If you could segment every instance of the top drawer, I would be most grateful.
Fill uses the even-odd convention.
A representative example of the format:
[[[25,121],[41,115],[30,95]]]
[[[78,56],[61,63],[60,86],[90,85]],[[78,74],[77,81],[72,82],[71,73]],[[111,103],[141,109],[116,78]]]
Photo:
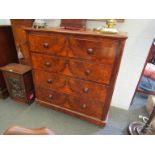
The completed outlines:
[[[29,46],[31,51],[33,51],[49,54],[57,55],[66,56],[66,52],[64,48],[65,48],[66,39],[64,35],[59,34],[45,35],[44,34],[38,35],[34,34],[30,34],[29,37]]]
[[[70,49],[69,56],[72,57],[81,58],[94,61],[97,61],[101,63],[108,64],[113,64],[115,59],[116,54],[116,50],[118,47],[118,42],[117,40],[109,39],[105,39],[105,38],[98,41],[98,39],[97,38],[92,40],[93,39],[87,38],[89,39],[81,38],[70,38],[69,41],[69,45]]]

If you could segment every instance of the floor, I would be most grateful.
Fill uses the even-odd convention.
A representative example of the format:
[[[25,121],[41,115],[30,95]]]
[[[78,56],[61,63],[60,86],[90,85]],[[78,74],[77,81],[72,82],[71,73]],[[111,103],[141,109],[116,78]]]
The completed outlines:
[[[89,123],[87,122],[71,116],[43,107],[40,106],[35,103],[34,102],[31,106],[17,103],[9,98],[5,100],[0,100],[0,133],[2,133],[9,127],[16,125],[18,125],[31,128],[46,127],[50,128],[54,130],[56,134],[61,135],[121,135],[128,134],[127,129],[129,123],[136,120],[139,120],[138,116],[141,115],[147,115],[144,105],[145,105],[147,98],[147,96],[139,94],[138,93],[134,99],[134,100],[132,105],[128,111],[123,110],[113,107],[110,108],[109,116],[107,125],[103,128],[97,126]]]

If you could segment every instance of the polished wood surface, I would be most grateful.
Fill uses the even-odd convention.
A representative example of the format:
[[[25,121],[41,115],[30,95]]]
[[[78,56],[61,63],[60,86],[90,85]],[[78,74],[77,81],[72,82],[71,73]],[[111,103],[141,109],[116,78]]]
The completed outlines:
[[[30,129],[32,128],[27,128],[19,126],[14,126],[9,128],[2,134],[5,135],[54,135],[54,132],[50,129],[45,127],[39,128],[34,128]]]
[[[90,99],[91,100],[84,98],[80,99],[82,98],[71,96],[73,95],[69,95],[62,93],[58,93],[60,92],[53,91],[46,89],[40,88],[39,90],[39,87],[36,91],[37,98],[40,100],[45,101],[52,105],[56,105],[74,111],[84,114],[85,114],[92,117],[101,119],[102,117],[102,110],[104,103],[104,102],[97,101]]]
[[[15,47],[14,43],[13,34],[10,26],[0,26],[0,67],[4,66],[12,62],[16,62],[18,61]],[[3,77],[1,70],[0,72],[0,98],[4,98],[8,96],[7,93],[8,95],[7,91],[4,78]]]
[[[113,64],[115,59],[116,50],[118,45],[118,41],[116,40],[107,39],[103,38],[103,39],[99,41],[95,39],[83,38],[81,38],[73,37],[69,39],[69,46],[70,48],[69,57],[80,58],[80,59],[84,59],[92,61],[95,61],[100,63],[109,64]]]
[[[31,71],[32,68],[29,66],[15,63],[11,63],[7,65],[2,67],[1,70],[8,71],[9,72],[13,72],[19,74],[24,74],[26,72]]]
[[[116,79],[118,72],[125,43],[127,37],[125,33],[113,34],[99,34],[93,31],[75,31],[59,29],[42,29],[38,30],[30,29],[26,29],[27,35],[32,61],[33,79],[35,84],[36,96],[36,100],[38,104],[50,107],[53,109],[61,111],[80,118],[101,126],[104,126],[106,121],[109,108],[115,84]]]
[[[27,42],[26,34],[24,28],[27,27],[32,27],[33,21],[35,20],[29,19],[11,19],[11,24],[12,28],[15,41],[16,49],[16,50],[19,55],[19,50],[22,53],[23,57],[24,58],[19,58],[19,62],[22,64],[29,65],[31,65],[31,61],[30,54],[28,49]]]
[[[61,23],[60,26],[66,29],[77,30],[81,29],[85,29],[86,27],[86,19],[61,19]]]
[[[34,80],[37,86],[44,88],[48,88],[48,89],[73,95],[79,97],[79,95],[81,96],[85,96],[85,98],[92,98],[95,100],[105,101],[108,94],[109,88],[108,86],[104,86],[104,85],[83,80],[74,78],[67,76],[55,73],[52,73],[39,70],[35,70],[34,75]]]
[[[2,72],[3,70],[3,75],[6,83],[9,94],[11,98],[18,102],[30,104],[31,103],[34,101],[34,91],[32,75],[31,68],[32,67],[20,64],[13,63],[9,64],[7,66],[1,67]]]
[[[66,41],[65,36],[60,34],[55,34],[57,35],[50,35],[52,36],[44,35],[30,35],[29,37],[30,49],[31,51],[35,51],[40,52],[44,54],[50,54],[64,56],[66,55],[67,51],[65,51],[64,46],[65,48]]]
[[[30,50],[33,51],[39,52],[45,54],[50,54],[60,56],[66,56],[68,55],[70,57],[83,59],[95,61],[100,63],[109,64],[113,64],[115,59],[116,50],[118,45],[118,41],[117,40],[107,39],[104,38],[99,41],[95,39],[91,39],[88,37],[82,38],[72,37],[72,36],[68,39],[66,39],[65,35],[59,34],[55,34],[50,36],[44,35],[31,35],[29,36],[30,44]]]
[[[50,32],[51,34],[49,35],[55,34],[53,35],[58,34],[62,34],[66,35],[65,34],[70,36],[74,36],[82,38],[89,37],[90,39],[98,37],[98,42],[101,38],[101,40],[104,38],[113,38],[115,40],[120,39],[118,40],[122,40],[127,39],[127,33],[125,32],[120,32],[116,34],[104,33],[100,33],[90,30],[75,30],[77,31],[72,30],[68,30],[61,28],[55,28],[39,29],[25,27],[24,29],[28,32],[32,31],[34,32],[30,34],[32,34],[41,35],[46,34],[48,37]],[[37,33],[38,32],[40,33]]]
[[[112,66],[102,64],[98,64],[93,62],[83,61],[75,59],[67,59],[69,58],[50,56],[33,53],[32,56],[32,67],[35,69],[40,69],[48,71],[67,75],[75,77],[78,77],[82,79],[98,82],[98,83],[109,84],[110,82],[111,77],[112,73]]]

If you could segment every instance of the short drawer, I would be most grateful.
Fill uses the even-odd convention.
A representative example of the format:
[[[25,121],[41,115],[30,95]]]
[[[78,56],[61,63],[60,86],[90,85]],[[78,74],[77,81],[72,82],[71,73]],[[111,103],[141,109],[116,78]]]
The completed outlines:
[[[114,63],[118,46],[118,42],[117,40],[109,39],[102,39],[102,41],[94,40],[87,39],[75,38],[70,38],[69,40],[70,50],[69,55],[70,57],[81,58],[90,60],[106,64],[112,64]]]
[[[74,78],[54,73],[47,72],[38,70],[35,70],[34,73],[34,79],[36,87],[40,87],[45,88],[52,90],[58,91],[60,92],[69,94],[74,96],[81,97],[88,99],[98,100],[104,102],[106,101],[108,94],[109,87],[107,86],[106,86],[92,82],[87,81]]]
[[[112,73],[112,66],[110,65],[99,64],[97,63],[86,61],[78,60],[74,59],[66,58],[51,56],[44,55],[32,53],[32,64],[34,69],[39,69],[52,72],[58,73],[71,76],[74,77],[80,78],[86,80],[92,81],[104,84],[110,84],[111,77]]]
[[[66,56],[65,46],[66,40],[65,36],[60,34],[42,35],[44,34],[40,35],[42,34],[38,35],[33,34],[29,35],[29,41],[30,51],[35,51],[37,52],[50,54],[57,55]]]
[[[73,111],[77,112],[93,117],[101,119],[103,111],[104,103],[102,102],[91,100],[74,97],[70,95],[65,94],[54,91],[48,90],[49,89],[38,88],[36,91],[37,100],[38,99],[42,101],[47,102],[48,102],[48,104],[56,105]]]

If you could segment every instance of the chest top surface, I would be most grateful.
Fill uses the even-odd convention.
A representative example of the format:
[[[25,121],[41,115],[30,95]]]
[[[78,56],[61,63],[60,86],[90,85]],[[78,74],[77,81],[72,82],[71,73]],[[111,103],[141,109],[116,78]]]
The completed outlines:
[[[55,28],[39,29],[29,28],[25,28],[26,31],[30,33],[35,33],[39,32],[46,33],[56,33],[67,34],[65,35],[70,34],[75,35],[90,36],[101,37],[112,38],[123,39],[127,39],[127,33],[125,32],[120,32],[116,34],[104,33],[94,32],[96,31],[90,30],[68,30],[61,28]]]
[[[1,70],[9,72],[11,72],[19,74],[24,74],[28,72],[29,71],[31,71],[31,67],[26,65],[19,64],[15,63],[10,63],[12,64],[9,64],[3,67],[1,67]]]

